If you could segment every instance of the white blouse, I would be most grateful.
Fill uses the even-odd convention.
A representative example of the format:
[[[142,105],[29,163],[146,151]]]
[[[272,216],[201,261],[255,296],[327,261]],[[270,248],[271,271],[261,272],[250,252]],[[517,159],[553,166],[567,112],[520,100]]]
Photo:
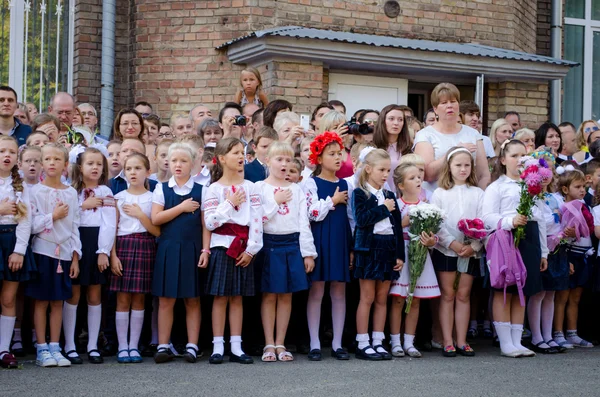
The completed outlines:
[[[16,242],[14,252],[24,255],[28,245],[31,232],[32,214],[30,203],[30,188],[23,183],[23,193],[16,193],[13,188],[12,183],[12,177],[10,176],[6,178],[0,178],[0,200],[8,199],[8,200],[16,203],[23,202],[27,208],[27,215],[18,221],[16,220],[14,215],[6,215],[0,216],[0,224],[5,225],[17,225],[15,233],[16,233]]]
[[[482,217],[486,227],[493,229],[498,228],[498,222],[501,221],[501,226],[503,230],[510,230],[514,229],[513,220],[517,214],[516,209],[518,207],[520,198],[520,187],[516,181],[509,178],[504,174],[500,178],[488,186],[484,193]],[[533,208],[533,215],[531,220],[538,222],[539,235],[542,257],[547,258],[548,254],[546,228],[546,223],[539,206],[539,200]]]
[[[114,243],[117,226],[116,212],[113,194],[110,188],[102,185],[92,189],[94,197],[98,197],[105,198],[103,206],[95,209],[81,210],[80,221],[80,227],[99,227],[98,249],[95,253],[110,255]],[[78,195],[79,205],[81,207],[86,198],[86,188]]]
[[[306,183],[302,187],[306,196],[309,218],[310,222],[319,222],[324,220],[330,211],[335,210],[335,207],[333,203],[332,198],[328,196],[326,199],[318,199],[318,188],[313,177],[307,179]],[[346,207],[347,217],[354,222],[350,199],[350,184],[348,184],[348,203]]]
[[[182,186],[178,186],[176,182],[174,177],[171,177],[168,182],[168,186],[174,190],[174,193],[180,196],[184,196],[190,194],[194,186],[195,182],[193,177],[190,177],[186,183]],[[154,190],[152,199],[153,203],[159,204],[164,207],[165,201],[162,183],[158,183]]]
[[[76,190],[71,187],[63,189],[55,189],[38,183],[32,189],[30,193],[33,220],[32,225],[32,233],[34,237],[32,243],[32,251],[52,258],[71,261],[74,251],[81,257],[81,244],[79,232],[80,216],[80,209]],[[57,203],[63,203],[69,205],[68,216],[53,222],[52,213]]]
[[[263,181],[260,181],[255,184],[256,191],[260,194],[264,212],[263,219],[263,227],[264,233],[276,235],[283,235],[295,233],[300,233],[300,248],[302,257],[311,257],[316,258],[317,254],[306,208],[306,198],[301,188],[295,184],[282,188],[271,185]],[[274,195],[281,190],[291,190],[293,196],[290,201],[278,205],[275,200]]]
[[[137,204],[141,209],[150,219],[151,213],[153,193],[148,191],[140,195],[134,195],[124,190],[117,194],[115,198],[119,212],[119,221],[117,233],[117,236],[124,236],[137,233],[143,233],[148,231],[146,229],[142,224],[139,219],[127,215],[123,210],[123,206],[126,204],[130,205]]]
[[[245,193],[247,200],[235,209],[226,199],[226,193],[232,192],[232,187],[223,185],[218,182],[214,182],[208,187],[206,192],[203,196],[203,201],[202,208],[204,212],[205,224],[208,230],[213,231],[226,223],[232,223],[249,227],[249,238],[247,244],[246,252],[255,255],[259,252],[263,244],[262,240],[263,228],[262,220],[263,214],[263,210],[261,204],[260,194],[253,183],[245,179],[242,184],[235,187],[236,191],[241,188]],[[223,247],[228,248],[236,237],[216,234],[212,232],[211,237],[210,247]]]
[[[457,255],[453,250],[449,248],[452,241],[457,241],[463,244],[465,236],[458,228],[458,222],[462,219],[469,219],[482,218],[484,191],[478,187],[470,186],[466,185],[456,185],[450,189],[437,188],[432,194],[430,203],[435,205],[445,211],[445,218],[438,233],[439,241],[435,248],[446,256],[453,257],[457,257]],[[473,242],[472,247],[475,251],[479,251],[482,247],[482,243]]]
[[[392,225],[389,217],[388,217],[376,223],[374,226],[373,234],[378,235],[393,235],[394,233]],[[385,197],[381,189],[377,190],[368,183],[367,182],[367,187],[370,193],[376,197],[378,201],[378,205],[383,205],[385,201]]]

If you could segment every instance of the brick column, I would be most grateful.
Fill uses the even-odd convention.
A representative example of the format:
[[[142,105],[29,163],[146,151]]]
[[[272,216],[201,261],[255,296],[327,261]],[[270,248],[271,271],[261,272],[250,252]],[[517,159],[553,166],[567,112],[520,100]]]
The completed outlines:
[[[501,82],[499,83],[489,83],[488,88],[488,107],[487,111],[488,125],[491,125],[497,119],[503,117],[505,112],[510,111],[517,111],[521,116],[522,125],[531,129],[535,130],[548,119],[548,84],[538,83]]]

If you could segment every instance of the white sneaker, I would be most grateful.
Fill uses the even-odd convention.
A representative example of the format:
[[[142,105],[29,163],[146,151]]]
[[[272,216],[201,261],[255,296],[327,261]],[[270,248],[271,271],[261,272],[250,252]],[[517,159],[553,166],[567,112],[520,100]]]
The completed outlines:
[[[50,345],[50,353],[56,362],[59,367],[67,367],[71,366],[71,362],[63,356],[60,350],[60,347],[54,348]]]
[[[50,350],[40,350],[42,351],[38,351],[36,359],[36,365],[42,367],[54,367],[58,365],[57,361],[55,359],[49,351]]]
[[[431,341],[431,345],[433,349],[443,350],[443,348],[442,344],[432,339]]]

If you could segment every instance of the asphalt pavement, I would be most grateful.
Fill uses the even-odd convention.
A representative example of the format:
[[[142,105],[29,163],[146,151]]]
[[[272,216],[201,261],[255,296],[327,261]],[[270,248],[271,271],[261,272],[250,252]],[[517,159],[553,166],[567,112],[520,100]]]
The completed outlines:
[[[353,358],[349,361],[337,361],[329,356],[329,350],[324,350],[324,361],[310,363],[304,355],[296,355],[296,361],[289,363],[256,363],[250,366],[226,362],[220,365],[210,365],[206,355],[195,364],[189,364],[180,359],[170,363],[157,365],[149,358],[141,364],[118,364],[113,356],[101,365],[85,364],[68,368],[36,368],[33,356],[26,357],[20,370],[0,370],[0,396],[250,396],[344,396],[531,396],[600,396],[600,348],[574,350],[565,354],[515,359],[501,357],[498,349],[485,345],[481,346],[473,345],[477,352],[476,357],[443,358],[439,351],[424,353],[421,359],[400,358],[383,362],[366,362]]]

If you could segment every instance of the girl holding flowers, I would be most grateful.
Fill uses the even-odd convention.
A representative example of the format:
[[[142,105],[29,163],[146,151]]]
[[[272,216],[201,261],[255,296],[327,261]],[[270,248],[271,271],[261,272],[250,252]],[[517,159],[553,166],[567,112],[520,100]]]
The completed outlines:
[[[514,139],[503,143],[494,171],[495,180],[486,190],[484,195],[482,216],[486,226],[491,229],[501,228],[509,231],[522,226],[525,232],[523,237],[516,246],[519,250],[527,271],[527,277],[523,292],[528,296],[532,296],[542,290],[540,271],[546,271],[548,250],[546,240],[546,225],[538,208],[534,206],[523,212],[532,214],[531,219],[527,215],[518,213],[516,209],[521,206],[521,160],[526,154],[526,147],[522,142]],[[522,346],[521,341],[525,311],[525,307],[521,303],[516,286],[509,286],[506,291],[494,288],[493,305],[494,325],[499,338],[502,355],[512,357],[534,356],[534,352]],[[541,191],[541,186],[539,191],[533,191],[532,197],[536,197]],[[531,198],[532,204],[536,199]]]
[[[319,333],[322,300],[326,282],[330,282],[331,309],[333,327],[332,356],[339,360],[349,360],[349,354],[342,347],[342,334],[344,326],[346,307],[345,293],[346,283],[350,281],[350,273],[352,242],[352,235],[348,218],[348,186],[345,180],[337,178],[334,174],[341,168],[343,143],[337,133],[325,131],[310,144],[310,163],[316,166],[312,177],[307,180],[304,186],[317,255],[314,269],[311,275],[312,286],[309,291],[307,307],[307,315],[310,337],[310,351],[308,357],[310,361],[320,361],[322,357]]]
[[[408,356],[416,358],[421,357],[421,353],[414,347],[414,341],[419,315],[419,305],[420,299],[432,299],[440,296],[438,284],[429,254],[427,253],[421,274],[416,281],[416,285],[411,286],[411,266],[416,266],[406,261],[397,280],[393,281],[389,294],[394,296],[390,310],[390,328],[392,351],[392,356],[401,357],[405,355],[405,349]],[[420,169],[411,163],[403,163],[394,170],[394,182],[401,195],[397,202],[402,218],[403,235],[405,247],[405,252],[409,253],[409,233],[411,220],[409,214],[410,209],[418,206],[423,182]],[[406,298],[410,298],[412,302],[407,311],[403,347],[400,343],[400,335],[402,316],[402,311]],[[426,247],[433,247],[437,240],[436,235],[424,233],[418,237],[420,243]]]
[[[464,356],[474,356],[475,352],[466,342],[470,311],[470,294],[474,277],[479,274],[479,259],[483,244],[477,239],[470,240],[461,230],[465,230],[458,225],[472,220],[481,222],[482,206],[484,192],[477,185],[473,157],[467,149],[462,147],[454,147],[449,150],[437,187],[432,196],[431,203],[438,206],[447,214],[439,233],[439,241],[432,253],[432,261],[437,274],[441,289],[441,297],[439,314],[443,337],[443,355],[447,357],[455,357],[457,352]],[[456,329],[456,349],[453,342],[453,329]]]

